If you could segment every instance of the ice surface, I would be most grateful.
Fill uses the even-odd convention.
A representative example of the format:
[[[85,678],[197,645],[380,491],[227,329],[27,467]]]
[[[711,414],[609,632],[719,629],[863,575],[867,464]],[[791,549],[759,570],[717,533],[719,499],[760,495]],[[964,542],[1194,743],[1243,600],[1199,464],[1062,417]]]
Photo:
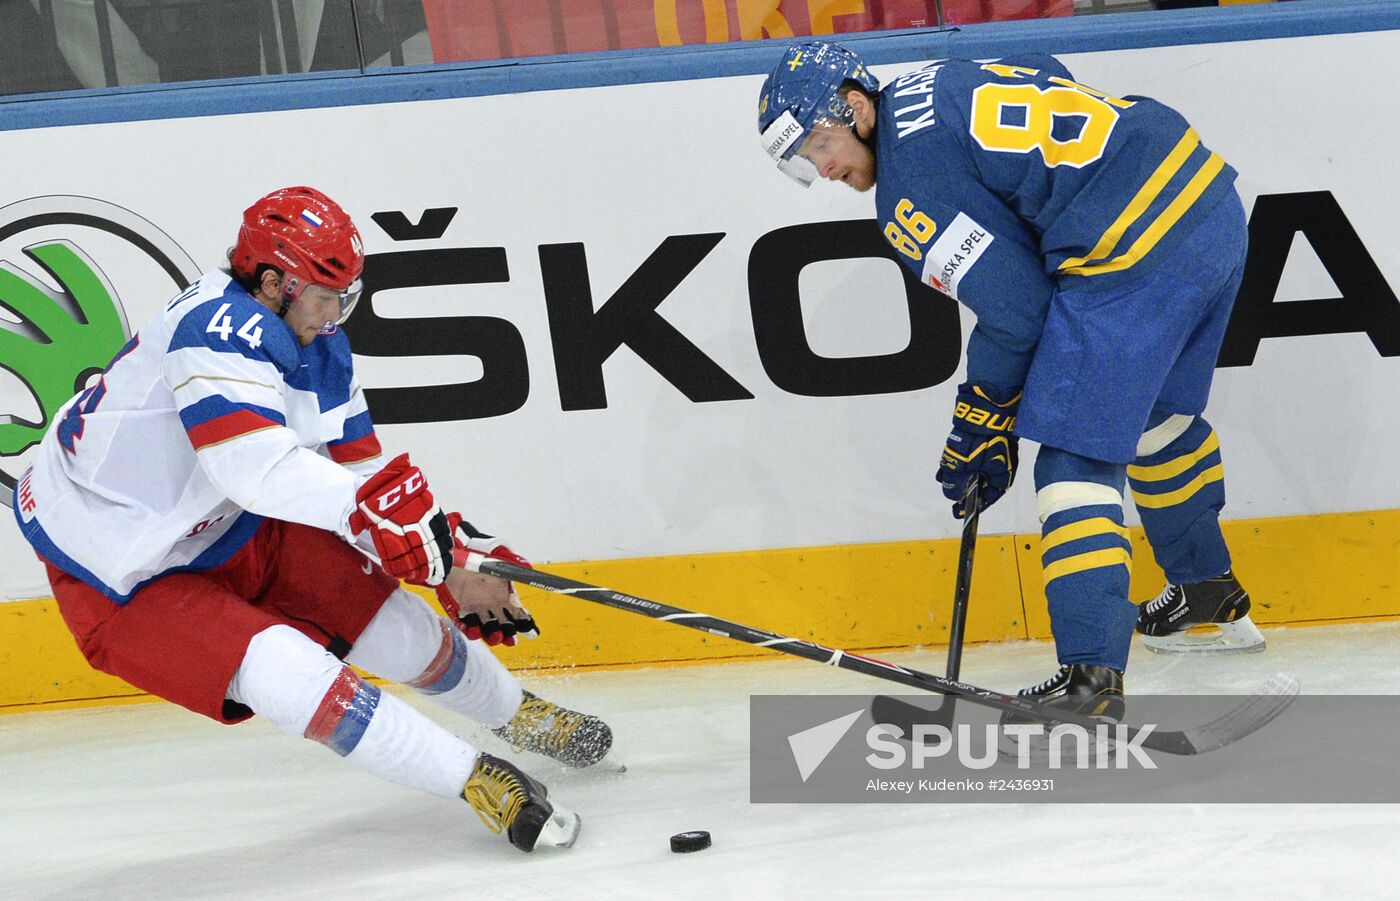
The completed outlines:
[[[748,698],[749,694],[874,692],[882,683],[855,674],[777,656],[757,662],[527,677],[526,683],[548,697],[604,715],[617,733],[616,755],[630,767],[624,776],[571,771],[529,754],[511,755],[583,817],[584,829],[574,849],[523,855],[483,829],[469,808],[367,777],[318,745],[284,736],[262,721],[226,728],[165,704],[0,716],[0,898],[499,899],[858,897],[1183,899],[1400,898],[1400,810],[1394,805],[751,805],[748,800]],[[1400,622],[1266,630],[1266,653],[1222,658],[1163,658],[1136,647],[1127,679],[1130,693],[1246,693],[1279,669],[1299,675],[1305,693],[1395,694],[1400,686]],[[1007,691],[1047,677],[1055,665],[1050,644],[1018,642],[967,648],[962,678]],[[412,703],[492,752],[511,754],[484,730],[413,696]],[[668,836],[696,828],[712,832],[714,847],[688,856],[669,852]],[[941,673],[942,650],[889,655],[898,662]]]

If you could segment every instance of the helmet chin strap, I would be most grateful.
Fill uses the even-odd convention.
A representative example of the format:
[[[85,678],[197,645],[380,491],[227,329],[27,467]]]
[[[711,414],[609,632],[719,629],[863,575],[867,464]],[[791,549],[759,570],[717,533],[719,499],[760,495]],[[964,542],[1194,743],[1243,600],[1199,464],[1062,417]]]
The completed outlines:
[[[293,300],[297,282],[295,278],[288,279],[284,275],[283,289],[281,293],[281,303],[277,314],[279,318],[284,318],[288,311]]]

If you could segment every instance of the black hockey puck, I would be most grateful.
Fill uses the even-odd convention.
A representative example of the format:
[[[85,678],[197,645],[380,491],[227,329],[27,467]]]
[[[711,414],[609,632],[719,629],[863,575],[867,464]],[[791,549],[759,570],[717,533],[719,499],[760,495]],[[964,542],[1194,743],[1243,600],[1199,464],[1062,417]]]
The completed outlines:
[[[708,831],[690,831],[676,834],[670,837],[670,846],[673,853],[687,853],[702,850],[711,846],[711,837]]]

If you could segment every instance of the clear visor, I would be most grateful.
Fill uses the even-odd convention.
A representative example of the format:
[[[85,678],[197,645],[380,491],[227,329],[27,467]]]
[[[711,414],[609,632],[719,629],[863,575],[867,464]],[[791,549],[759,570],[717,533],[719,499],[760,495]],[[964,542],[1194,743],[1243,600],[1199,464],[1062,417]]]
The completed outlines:
[[[776,162],[781,171],[806,188],[820,177],[821,170],[830,161],[839,144],[840,136],[850,131],[850,125],[839,117],[820,116],[807,131],[802,129],[790,112],[785,112],[761,135],[765,149]]]
[[[809,160],[795,154],[792,158],[777,161],[778,169],[804,187],[810,187],[812,183],[816,181],[819,176],[819,172]]]
[[[817,120],[807,134],[796,147],[794,158],[804,161],[811,171],[818,174],[829,164],[845,139],[851,135],[851,128],[842,120],[830,117],[822,117]]]
[[[338,298],[340,314],[335,324],[340,325],[345,323],[351,315],[361,296],[363,289],[361,280],[357,279],[344,291],[338,292]]]
[[[328,333],[346,322],[352,313],[362,293],[362,282],[357,278],[346,290],[338,291],[320,285],[306,284],[298,294],[298,299],[320,302],[335,299],[338,310],[337,318],[333,322],[328,320],[322,333]]]

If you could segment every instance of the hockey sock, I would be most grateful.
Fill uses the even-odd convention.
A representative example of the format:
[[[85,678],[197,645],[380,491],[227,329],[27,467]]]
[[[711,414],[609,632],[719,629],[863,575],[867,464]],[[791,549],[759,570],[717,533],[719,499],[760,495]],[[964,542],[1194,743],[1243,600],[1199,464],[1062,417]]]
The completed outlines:
[[[395,697],[366,682],[333,655],[290,626],[275,625],[255,635],[229,688],[229,697],[271,721],[282,731],[316,740],[365,771],[380,778],[447,798],[459,797],[479,752],[474,746],[458,738]]]
[[[347,662],[391,681],[409,685],[445,707],[494,729],[507,724],[519,708],[523,697],[519,682],[482,642],[471,642],[445,618],[436,614],[421,598],[403,589],[394,590],[348,654]]]
[[[1190,584],[1221,575],[1230,568],[1231,562],[1217,519],[1225,501],[1223,470],[1217,435],[1203,418],[1177,414],[1165,417],[1142,436],[1134,464],[1127,468],[1128,479],[1142,523],[1157,560],[1172,584]]]
[[[1092,460],[1050,447],[1041,447],[1035,466],[1038,505],[1042,526],[1042,565],[1051,623],[1059,661],[1063,664],[1084,663],[1124,670],[1138,609],[1127,599],[1132,550],[1123,521],[1122,494],[1124,466]]]

